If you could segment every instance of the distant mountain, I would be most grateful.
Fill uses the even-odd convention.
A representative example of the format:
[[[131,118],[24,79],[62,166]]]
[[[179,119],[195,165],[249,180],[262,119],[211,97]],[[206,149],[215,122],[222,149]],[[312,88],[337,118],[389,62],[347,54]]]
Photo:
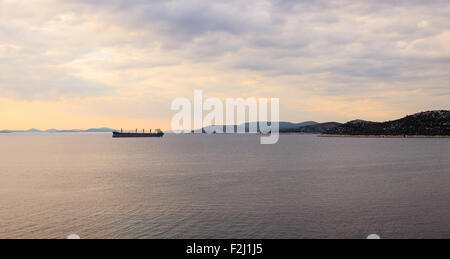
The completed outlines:
[[[111,128],[107,128],[103,127],[105,128],[92,128],[85,130],[75,129],[69,130],[65,130],[49,131],[45,131],[48,132],[65,133],[65,132],[80,133],[90,133],[88,132],[95,133],[103,133],[101,132],[107,133],[111,133],[118,130],[116,130]]]
[[[319,123],[317,124],[291,128],[280,130],[281,133],[322,133],[326,131],[342,125],[342,123],[334,122],[328,122],[326,123]]]
[[[20,130],[8,130],[0,131],[0,133],[79,133],[98,132],[111,132],[116,131],[115,129],[107,128],[93,128],[85,130],[76,129],[68,130],[49,129],[44,131],[42,130],[36,129],[32,128],[34,129],[24,130],[26,131]]]
[[[82,130],[77,129],[69,130],[56,130],[50,129],[52,130],[47,130],[44,132],[51,133],[74,133],[87,132]]]
[[[313,121],[312,121],[309,121],[305,122],[298,123],[284,122],[279,122],[279,125],[280,131],[283,130],[291,128],[298,128],[300,127],[314,125],[318,123]],[[245,126],[245,132],[250,132],[250,127],[255,127],[257,130],[257,132],[261,132],[261,130],[259,126],[259,122],[251,122],[249,123],[244,123],[239,125],[240,126]],[[203,128],[202,131],[204,133],[208,132],[212,132],[215,130],[212,128],[221,127],[223,130],[223,132],[226,132],[227,125],[219,125],[217,126],[208,126]],[[234,132],[237,132],[238,128],[238,125],[236,125],[231,126],[234,128]],[[271,125],[269,121],[269,123],[265,122],[262,122]]]
[[[324,135],[370,135],[403,136],[450,136],[450,111],[444,110],[438,111],[431,111],[414,114],[398,120],[383,122],[375,122],[360,120],[355,120],[326,131],[325,130]]]
[[[92,128],[87,130],[83,130],[80,132],[112,132],[117,131],[116,129],[106,128]]]
[[[43,131],[33,128],[28,130],[24,131],[26,132],[35,133],[43,132]]]

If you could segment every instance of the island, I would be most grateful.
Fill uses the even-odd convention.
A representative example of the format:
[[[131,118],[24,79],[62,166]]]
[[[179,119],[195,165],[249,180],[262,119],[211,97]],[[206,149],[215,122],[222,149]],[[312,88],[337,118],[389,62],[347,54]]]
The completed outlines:
[[[355,120],[327,130],[321,135],[322,137],[345,136],[361,136],[365,137],[369,136],[380,137],[450,137],[450,111],[446,110],[440,110],[438,111],[429,111],[407,116],[401,119],[384,122],[376,122],[360,120]]]
[[[330,129],[332,129],[341,125],[342,125],[342,123],[334,122],[327,122],[325,123],[316,123],[316,124],[297,127],[291,128],[280,128],[280,133],[289,134],[320,134]]]
[[[26,130],[0,130],[0,133],[110,133],[118,130],[108,128],[92,128],[85,130],[78,129],[66,130],[51,129],[45,130],[41,130],[33,128],[32,129]]]

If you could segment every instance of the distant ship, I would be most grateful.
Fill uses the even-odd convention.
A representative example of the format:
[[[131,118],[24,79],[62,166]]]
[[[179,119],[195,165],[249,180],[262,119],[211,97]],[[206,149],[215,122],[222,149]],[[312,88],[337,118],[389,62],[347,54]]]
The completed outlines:
[[[123,132],[123,130],[122,130],[119,132],[115,131],[114,133],[113,131],[113,138],[131,138],[150,137],[162,137],[164,136],[164,132],[163,132],[159,129],[158,129],[154,132],[153,133],[151,129],[149,132],[145,132],[145,130],[142,130],[142,132],[138,132],[137,128],[135,131],[131,132]]]

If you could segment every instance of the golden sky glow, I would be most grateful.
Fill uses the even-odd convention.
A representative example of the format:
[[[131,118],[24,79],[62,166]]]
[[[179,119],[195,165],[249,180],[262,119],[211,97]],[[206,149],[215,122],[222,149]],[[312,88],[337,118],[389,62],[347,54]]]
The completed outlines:
[[[168,128],[173,113],[170,109],[171,100],[178,97],[192,97],[194,88],[203,90],[206,97],[232,98],[241,97],[279,97],[281,104],[281,120],[297,122],[310,120],[343,122],[358,118],[373,120],[386,120],[425,110],[448,109],[450,105],[450,6],[448,1],[375,1],[355,1],[345,0],[323,1],[257,0],[206,1],[194,0],[177,1],[167,0],[89,1],[81,0],[0,0],[0,129],[56,128],[63,129],[101,127]]]

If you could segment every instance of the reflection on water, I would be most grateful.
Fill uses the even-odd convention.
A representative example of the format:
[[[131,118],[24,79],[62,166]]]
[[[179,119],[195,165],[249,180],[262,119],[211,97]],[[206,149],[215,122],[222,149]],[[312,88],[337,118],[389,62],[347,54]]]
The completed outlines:
[[[84,238],[364,238],[375,232],[385,238],[450,238],[450,139],[352,139],[291,135],[282,136],[277,145],[259,145],[259,136],[243,135],[206,135],[168,136],[161,139],[112,139],[110,134],[1,134],[0,142],[0,238],[64,238],[75,232]]]

